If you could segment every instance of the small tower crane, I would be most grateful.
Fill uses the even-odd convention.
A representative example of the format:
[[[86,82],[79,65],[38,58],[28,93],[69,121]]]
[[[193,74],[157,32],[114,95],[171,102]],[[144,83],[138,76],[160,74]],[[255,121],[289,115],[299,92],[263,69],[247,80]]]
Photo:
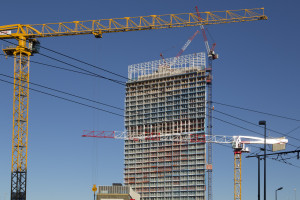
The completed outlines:
[[[244,145],[249,144],[264,144],[264,138],[248,136],[233,136],[233,139],[232,146],[234,150],[234,200],[241,200],[241,191],[242,187],[241,186],[242,168],[242,164],[241,160],[242,160],[241,154],[250,152],[249,148]],[[288,140],[284,138],[269,138],[267,139],[266,140],[266,144],[273,145],[280,144],[284,144],[288,143]]]
[[[114,131],[90,131],[84,130],[82,137],[104,138],[138,141],[142,140],[163,141],[183,142],[192,143],[212,143],[231,144],[234,152],[234,200],[241,200],[242,182],[241,184],[242,172],[242,161],[241,154],[250,152],[249,147],[246,147],[246,144],[264,144],[264,138],[249,136],[236,136],[214,135],[208,135],[196,134],[192,133],[190,134],[180,134],[178,133],[174,134],[146,133],[137,137],[132,138],[128,136],[126,132]],[[266,144],[274,145],[279,144],[284,144],[288,143],[288,139],[282,138],[266,138]]]

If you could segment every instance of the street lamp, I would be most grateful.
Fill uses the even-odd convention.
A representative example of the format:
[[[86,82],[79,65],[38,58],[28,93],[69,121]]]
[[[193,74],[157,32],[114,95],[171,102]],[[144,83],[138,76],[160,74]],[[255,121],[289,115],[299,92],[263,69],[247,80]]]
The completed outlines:
[[[281,187],[275,190],[275,200],[277,200],[277,192],[278,190],[282,190],[284,188],[282,187]]]
[[[264,125],[264,200],[266,200],[266,121],[262,120],[263,121],[259,121],[259,125]]]

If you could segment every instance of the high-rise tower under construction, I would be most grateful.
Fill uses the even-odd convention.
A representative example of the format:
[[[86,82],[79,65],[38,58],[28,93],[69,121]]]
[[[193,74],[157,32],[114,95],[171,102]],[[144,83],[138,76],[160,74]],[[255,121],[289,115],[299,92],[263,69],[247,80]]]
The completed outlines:
[[[147,139],[138,141],[128,140],[125,141],[125,170],[124,174],[125,184],[130,186],[138,192],[143,200],[205,200],[205,176],[206,152],[205,143],[193,142],[167,141],[158,139],[166,135],[179,134],[183,136],[188,135],[196,136],[205,134],[205,123],[206,75],[205,68],[206,64],[205,53],[196,53],[178,57],[142,63],[129,66],[128,75],[128,81],[126,85],[125,116],[125,126],[129,137],[146,136]]]

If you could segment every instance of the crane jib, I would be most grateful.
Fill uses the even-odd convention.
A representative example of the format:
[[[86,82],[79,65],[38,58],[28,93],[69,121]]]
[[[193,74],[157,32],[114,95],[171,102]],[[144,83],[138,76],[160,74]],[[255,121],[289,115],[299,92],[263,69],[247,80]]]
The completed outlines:
[[[50,37],[64,36],[77,35],[92,34],[96,36],[100,36],[104,33],[122,32],[144,30],[160,29],[182,27],[228,23],[242,22],[260,20],[265,20],[268,18],[264,14],[264,8],[254,8],[252,9],[229,10],[221,11],[213,11],[201,12],[202,18],[199,18],[196,13],[166,14],[167,15],[154,15],[135,17],[130,17],[94,20],[66,22],[27,25],[19,24],[0,26],[0,38],[5,39],[14,39],[21,36],[27,38]]]

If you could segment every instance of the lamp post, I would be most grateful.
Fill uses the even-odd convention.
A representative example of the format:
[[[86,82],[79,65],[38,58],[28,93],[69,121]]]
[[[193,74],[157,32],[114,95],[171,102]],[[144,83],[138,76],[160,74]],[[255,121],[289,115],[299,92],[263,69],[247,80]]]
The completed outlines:
[[[277,192],[278,190],[282,190],[284,188],[282,187],[281,187],[275,190],[275,200],[277,200]]]
[[[260,200],[260,156],[257,156],[258,160],[258,200]]]
[[[296,188],[294,188],[295,196],[295,200],[296,200]]]
[[[262,120],[264,121],[259,121],[259,125],[264,125],[264,200],[266,200],[266,121]]]

